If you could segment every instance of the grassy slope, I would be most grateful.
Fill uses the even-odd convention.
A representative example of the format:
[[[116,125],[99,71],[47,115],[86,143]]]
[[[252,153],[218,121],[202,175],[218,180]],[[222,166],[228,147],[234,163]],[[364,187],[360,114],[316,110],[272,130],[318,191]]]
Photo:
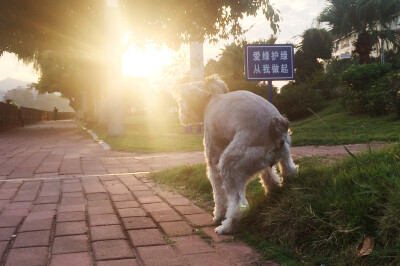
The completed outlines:
[[[339,100],[331,102],[329,106],[318,114],[327,125],[327,126],[314,115],[308,118],[291,123],[292,137],[292,146],[313,145],[332,145],[339,144],[366,143],[372,141],[396,141],[400,140],[400,119],[393,114],[381,117],[357,116],[352,115],[345,111]]]
[[[260,184],[254,181],[248,185],[247,193],[251,208],[244,220],[241,237],[257,248],[265,257],[287,265],[307,264],[372,265],[400,264],[400,144],[396,144],[384,151],[357,155],[356,159],[348,158],[326,165],[321,158],[307,158],[300,160],[300,170],[298,178],[285,184],[282,188],[277,188],[264,197]],[[202,198],[199,202],[211,210],[211,188],[206,178],[204,164],[193,167],[183,167],[151,175],[159,182],[174,186],[181,193],[189,197]],[[366,236],[372,236],[376,242],[372,255],[358,258],[356,250]],[[193,184],[191,189],[185,189],[189,184]],[[200,191],[195,188],[202,187]]]
[[[292,146],[311,145],[328,145],[358,143],[365,143],[371,141],[398,141],[400,138],[400,120],[394,115],[373,118],[366,116],[352,116],[344,111],[338,100],[332,102],[327,108],[318,114],[328,126],[327,128],[317,117],[313,116],[306,119],[292,122],[291,127],[292,133]],[[203,134],[183,134],[183,128],[179,123],[178,115],[175,113],[169,113],[165,114],[156,114],[149,116],[142,114],[131,115],[126,120],[126,135],[122,137],[107,137],[107,131],[103,128],[94,128],[97,135],[111,146],[115,150],[147,153],[158,152],[181,151],[197,151],[203,149],[202,138],[203,140]]]

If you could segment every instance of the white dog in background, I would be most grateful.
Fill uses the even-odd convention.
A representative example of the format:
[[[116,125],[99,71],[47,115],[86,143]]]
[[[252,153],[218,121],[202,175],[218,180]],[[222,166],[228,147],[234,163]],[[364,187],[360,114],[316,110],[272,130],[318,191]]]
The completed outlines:
[[[263,185],[266,191],[277,185],[281,185],[281,178],[275,173],[274,164],[279,163],[281,175],[284,179],[294,176],[298,171],[290,156],[290,137],[288,133],[289,123],[274,106],[260,96],[247,91],[240,91],[228,92],[227,86],[216,74],[201,82],[189,83],[176,88],[174,94],[179,106],[179,115],[181,123],[185,125],[204,123],[204,137],[205,155],[208,168],[208,176],[212,185],[215,204],[214,215],[214,222],[222,221],[221,225],[214,230],[219,234],[233,233],[240,219],[240,208],[248,205],[245,195],[245,190],[247,183],[254,174],[260,172]]]

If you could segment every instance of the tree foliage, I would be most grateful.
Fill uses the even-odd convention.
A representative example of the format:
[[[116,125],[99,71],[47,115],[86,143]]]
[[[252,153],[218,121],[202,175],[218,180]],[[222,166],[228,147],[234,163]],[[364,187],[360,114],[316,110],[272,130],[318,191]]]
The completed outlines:
[[[396,44],[396,32],[390,29],[390,24],[398,18],[400,14],[400,0],[382,0],[378,1],[374,0],[327,0],[328,5],[319,16],[319,21],[327,23],[332,34],[337,38],[346,37],[353,33],[358,33],[358,37],[355,43],[355,53],[359,54],[360,58],[360,64],[369,63],[369,55],[372,50],[372,45],[378,41],[378,37],[389,41]]]
[[[325,87],[333,80],[323,74],[323,65],[317,59],[330,59],[333,47],[331,35],[325,29],[310,28],[303,32],[302,36],[302,40],[299,45],[294,58],[296,70],[295,75],[296,80],[287,84],[281,88],[280,93],[275,96],[274,102],[278,109],[290,119],[299,119],[310,115],[309,107],[315,111],[321,110],[325,105],[325,98],[330,98],[332,95],[332,85]]]
[[[244,47],[248,42],[241,40],[243,41],[234,42],[229,45],[226,45],[223,49],[217,60],[209,60],[205,67],[205,75],[208,76],[214,74],[220,75],[222,79],[226,82],[228,86],[231,91],[240,90],[248,90],[261,96],[268,99],[268,90],[265,84],[257,82],[252,81],[248,81],[245,79],[244,68]],[[254,44],[274,44],[277,38],[272,35],[269,39],[265,40],[261,40],[251,43]]]
[[[58,53],[50,51],[46,51],[37,54],[35,63],[41,71],[41,75],[37,83],[32,84],[32,86],[41,92],[61,92],[63,96],[69,99],[71,107],[75,109],[80,108],[82,96],[84,93],[91,95],[99,94],[103,86],[104,80],[104,62],[94,58],[80,57],[76,57],[73,55],[62,55]],[[97,99],[90,98],[92,101]]]
[[[244,15],[255,16],[259,10],[262,12],[269,22],[272,30],[276,33],[279,28],[278,23],[280,19],[279,15],[274,9],[269,0],[256,1],[242,0],[206,1],[170,0],[151,0],[149,1],[124,1],[124,9],[128,15],[128,21],[129,25],[141,25],[141,27],[136,26],[132,28],[135,36],[139,36],[166,42],[173,47],[183,42],[208,40],[215,41],[219,38],[226,39],[231,36],[237,37],[243,34],[243,29],[239,21]]]
[[[312,28],[306,30],[302,35],[302,40],[300,44],[298,49],[295,54],[296,76],[296,81],[301,82],[311,78],[312,74],[318,71],[323,69],[322,64],[317,59],[328,59],[331,57],[333,45],[331,35],[327,31],[323,29]]]
[[[102,84],[102,72],[106,63],[105,58],[105,42],[107,38],[104,20],[105,16],[105,0],[1,0],[0,5],[0,56],[5,52],[15,53],[19,59],[29,62],[34,62],[41,75],[39,82],[35,86],[42,91],[58,91],[70,99],[75,107],[79,106],[79,99],[82,91],[92,91],[98,89]],[[176,0],[120,0],[121,13],[124,29],[132,31],[136,42],[140,43],[149,38],[160,43],[166,43],[169,47],[176,48],[183,42],[208,40],[214,41],[218,38],[239,37],[244,31],[240,24],[240,19],[245,15],[255,16],[259,10],[264,14],[274,32],[278,30],[279,15],[272,6],[269,0],[253,1],[246,0],[202,1]]]

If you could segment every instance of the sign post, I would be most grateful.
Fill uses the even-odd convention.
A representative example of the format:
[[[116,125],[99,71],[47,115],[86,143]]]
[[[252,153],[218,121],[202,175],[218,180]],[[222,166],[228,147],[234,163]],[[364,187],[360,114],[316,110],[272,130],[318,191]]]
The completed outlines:
[[[294,49],[293,45],[287,44],[257,44],[253,45],[245,45],[245,75],[247,80],[252,81],[268,81],[269,89],[269,100],[272,104],[272,97],[273,93],[272,84],[272,80],[294,80]]]

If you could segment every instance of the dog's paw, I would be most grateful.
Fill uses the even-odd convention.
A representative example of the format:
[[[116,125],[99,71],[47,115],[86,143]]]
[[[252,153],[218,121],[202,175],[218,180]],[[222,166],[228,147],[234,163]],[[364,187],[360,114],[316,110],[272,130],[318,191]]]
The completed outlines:
[[[220,226],[216,227],[214,231],[218,234],[220,235],[225,234],[231,234],[235,233],[234,227],[232,225],[231,220],[227,219],[225,220],[224,220]]]
[[[225,226],[221,225],[217,227],[213,230],[218,234],[221,235],[225,233],[224,231],[224,227]]]

